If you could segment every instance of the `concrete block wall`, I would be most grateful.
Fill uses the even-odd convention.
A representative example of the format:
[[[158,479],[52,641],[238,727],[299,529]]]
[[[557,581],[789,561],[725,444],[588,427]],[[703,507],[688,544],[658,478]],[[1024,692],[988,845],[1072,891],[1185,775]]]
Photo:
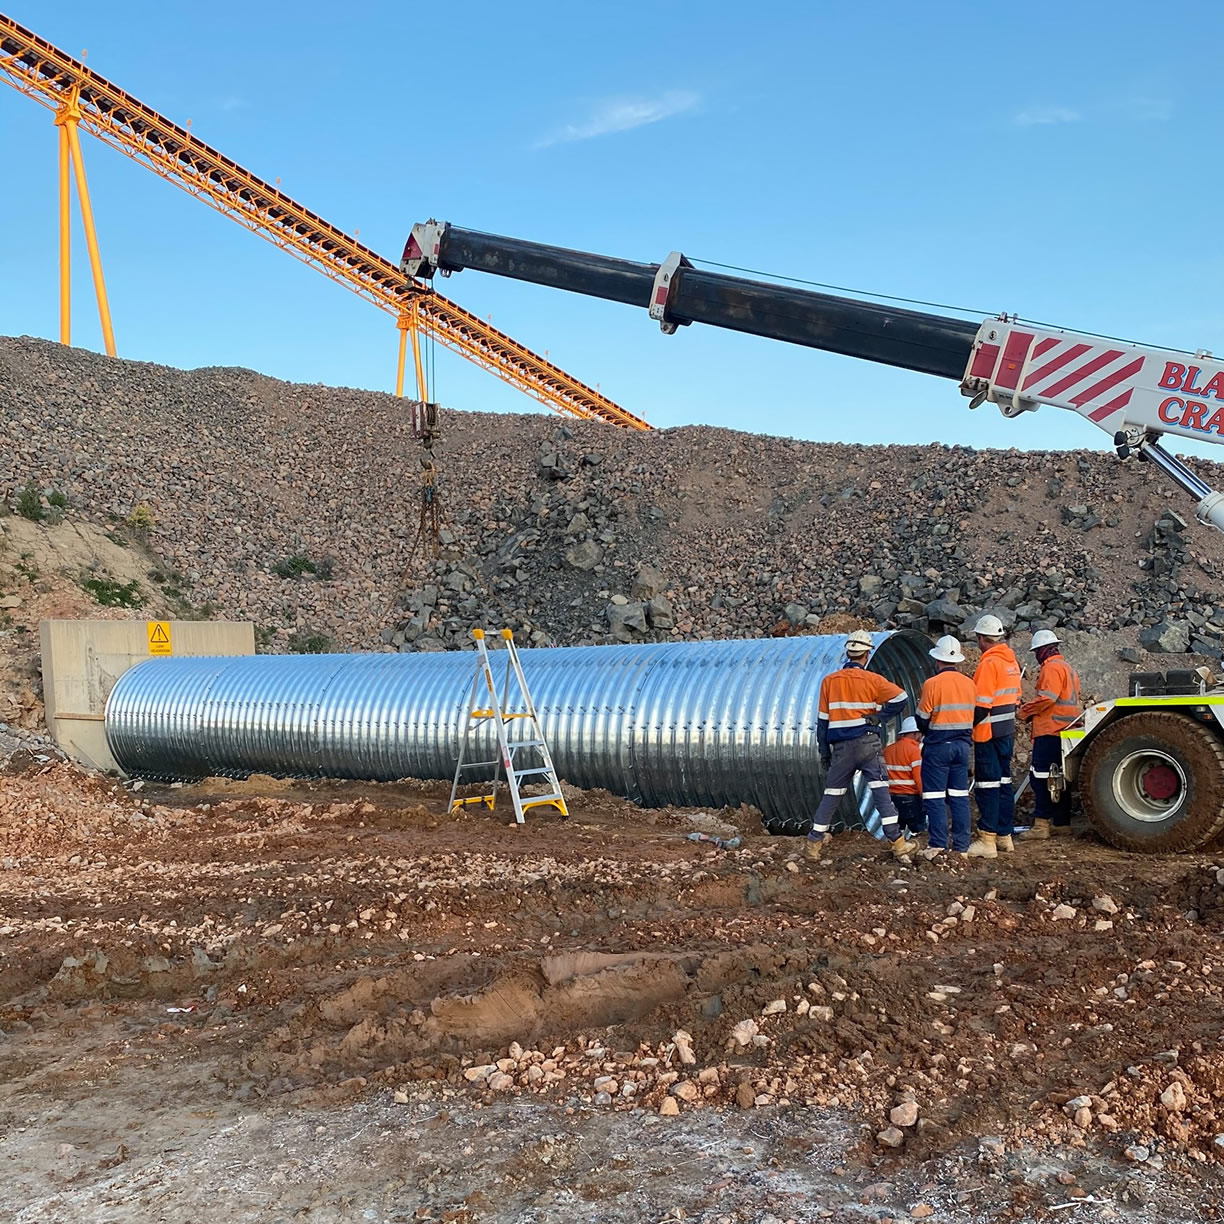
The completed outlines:
[[[118,768],[106,745],[103,720],[106,699],[120,675],[131,667],[158,655],[203,656],[246,655],[255,654],[253,622],[197,621],[150,622],[143,620],[49,620],[40,623],[44,702],[48,731],[70,758],[90,767],[113,771]]]

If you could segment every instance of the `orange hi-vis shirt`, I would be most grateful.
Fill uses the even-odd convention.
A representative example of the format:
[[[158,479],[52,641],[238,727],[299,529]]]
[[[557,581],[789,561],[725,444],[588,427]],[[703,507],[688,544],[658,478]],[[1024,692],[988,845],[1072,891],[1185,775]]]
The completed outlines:
[[[918,724],[926,731],[926,742],[932,745],[953,740],[968,740],[972,737],[974,715],[976,707],[976,687],[969,677],[954,669],[948,668],[927,679],[924,683],[917,709]]]
[[[994,739],[1014,736],[1016,713],[1021,694],[1021,677],[1019,665],[1011,648],[1004,643],[996,643],[983,652],[975,672],[976,704],[973,737],[974,743],[984,743]]]
[[[889,788],[891,793],[899,795],[921,795],[921,750],[917,740],[908,736],[902,736],[883,750],[882,756],[887,769]]]
[[[818,707],[818,743],[822,750],[828,745],[856,738],[875,728],[876,715],[886,719],[899,716],[909,702],[906,692],[879,674],[867,670],[860,664],[849,662],[840,669],[825,676],[821,684]]]
[[[1046,659],[1041,665],[1037,683],[1037,696],[1021,707],[1021,717],[1032,718],[1032,731],[1034,736],[1057,735],[1077,720],[1082,712],[1080,690],[1080,679],[1074,668],[1059,654]]]

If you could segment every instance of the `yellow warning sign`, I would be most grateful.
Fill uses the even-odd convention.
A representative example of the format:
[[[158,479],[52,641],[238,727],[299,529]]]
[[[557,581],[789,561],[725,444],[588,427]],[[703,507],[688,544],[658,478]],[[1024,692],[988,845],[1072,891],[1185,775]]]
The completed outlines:
[[[151,656],[167,656],[173,654],[170,621],[148,621],[147,625],[148,651]]]

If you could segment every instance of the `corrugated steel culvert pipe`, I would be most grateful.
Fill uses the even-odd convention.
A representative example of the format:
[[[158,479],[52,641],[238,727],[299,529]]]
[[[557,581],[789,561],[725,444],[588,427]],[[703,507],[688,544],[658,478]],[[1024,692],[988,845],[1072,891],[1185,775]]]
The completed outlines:
[[[531,649],[519,653],[560,776],[576,787],[607,789],[646,806],[757,806],[773,833],[804,829],[822,790],[816,739],[819,681],[844,662],[844,634],[775,639]],[[366,779],[452,779],[476,659],[467,651],[430,654],[369,654],[150,659],[120,676],[105,706],[105,736],[117,763],[129,775],[180,779],[251,774]],[[906,689],[914,700],[932,667],[924,635],[905,631],[877,634],[870,666]],[[467,759],[494,759],[497,754],[491,726],[483,743]],[[859,811],[878,828],[869,800],[860,792]],[[494,671],[500,683],[501,654],[493,652]],[[855,810],[848,802],[845,819],[854,822]]]

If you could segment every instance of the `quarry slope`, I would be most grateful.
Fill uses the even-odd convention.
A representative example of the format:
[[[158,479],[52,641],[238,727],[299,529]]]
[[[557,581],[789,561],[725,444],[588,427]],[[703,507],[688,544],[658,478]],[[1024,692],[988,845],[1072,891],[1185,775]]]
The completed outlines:
[[[1224,627],[1224,538],[1167,517],[1178,496],[1151,469],[1096,452],[1030,452],[818,444],[697,426],[643,434],[549,416],[445,411],[438,453],[443,526],[441,558],[417,545],[421,457],[406,404],[381,393],[285,383],[240,369],[174,370],[26,339],[0,339],[0,490],[13,510],[25,489],[66,503],[50,514],[93,523],[160,560],[151,582],[189,609],[255,620],[263,648],[436,649],[463,643],[471,624],[507,623],[535,643],[742,636],[807,629],[836,612],[934,631],[986,607],[1000,607],[1018,632],[1042,624],[1119,634],[1110,644],[1138,644],[1142,629],[1157,650],[1219,658]],[[1220,484],[1218,464],[1196,463],[1207,482]]]

